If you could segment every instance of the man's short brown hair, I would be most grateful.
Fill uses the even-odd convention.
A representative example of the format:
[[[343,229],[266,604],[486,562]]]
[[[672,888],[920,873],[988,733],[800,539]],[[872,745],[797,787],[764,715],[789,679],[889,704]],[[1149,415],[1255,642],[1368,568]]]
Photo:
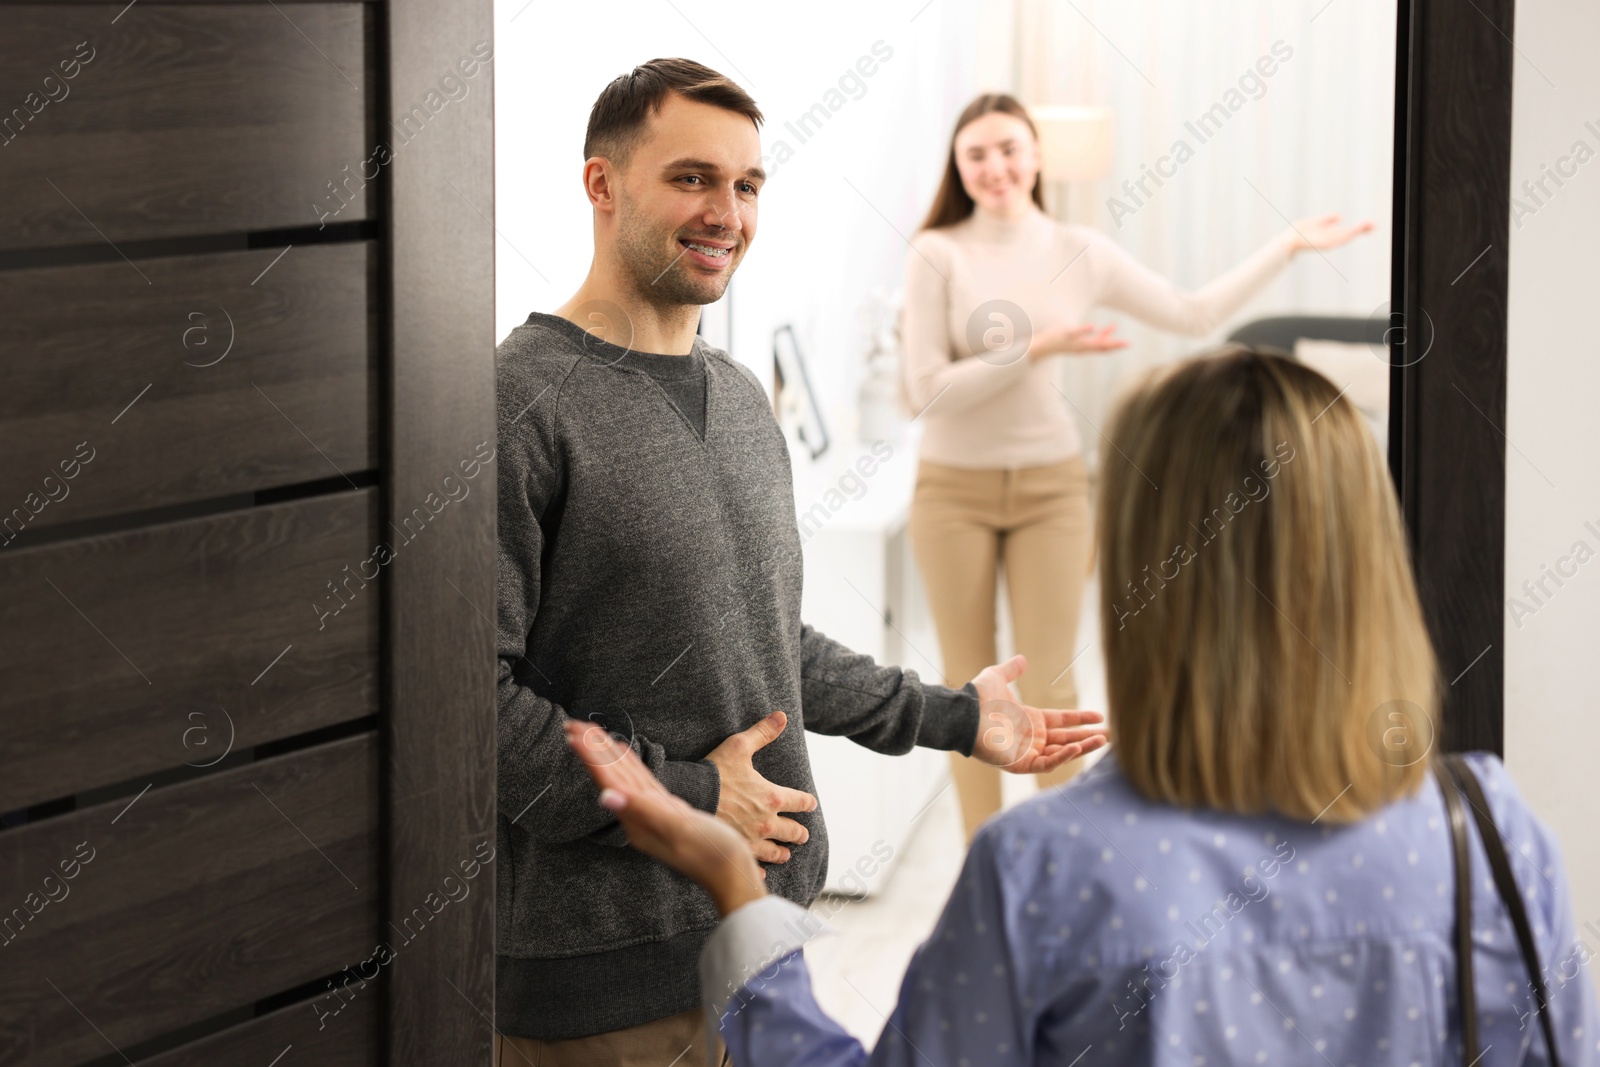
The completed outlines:
[[[697,62],[682,58],[657,58],[636,67],[608,84],[592,107],[583,148],[585,160],[601,155],[620,167],[626,166],[633,147],[650,114],[658,111],[669,92],[675,92],[689,99],[744,115],[759,127],[763,120],[762,114],[751,97],[731,79]]]

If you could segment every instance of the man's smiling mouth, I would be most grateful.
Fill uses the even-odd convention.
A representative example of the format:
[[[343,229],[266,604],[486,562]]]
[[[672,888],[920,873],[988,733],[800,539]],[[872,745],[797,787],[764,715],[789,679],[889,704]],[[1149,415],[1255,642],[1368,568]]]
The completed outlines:
[[[727,248],[684,240],[680,240],[680,244],[689,249],[703,255],[716,259],[726,258],[731,251],[731,247]]]

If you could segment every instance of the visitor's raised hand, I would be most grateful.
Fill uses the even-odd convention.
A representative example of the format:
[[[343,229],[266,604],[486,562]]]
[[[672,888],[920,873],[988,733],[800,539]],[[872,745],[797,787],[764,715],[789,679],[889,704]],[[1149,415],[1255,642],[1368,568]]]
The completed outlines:
[[[697,809],[665,788],[630,748],[622,747],[598,725],[570,720],[565,723],[567,739],[601,789],[600,803],[614,813],[626,832],[630,845],[690,877],[709,892],[721,915],[725,916],[742,904],[765,895],[765,872],[759,867],[745,837],[730,824]]]

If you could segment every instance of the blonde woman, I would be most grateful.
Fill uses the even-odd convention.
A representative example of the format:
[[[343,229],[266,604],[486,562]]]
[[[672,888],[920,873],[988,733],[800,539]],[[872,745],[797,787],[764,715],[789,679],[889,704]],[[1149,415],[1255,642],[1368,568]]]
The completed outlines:
[[[1188,294],[1146,268],[1092,228],[1060,224],[1043,212],[1037,133],[1024,107],[1005,93],[976,98],[958,118],[937,197],[906,258],[905,302],[901,322],[904,400],[923,427],[909,532],[939,637],[945,677],[960,683],[996,660],[997,571],[1004,570],[1015,648],[1030,665],[1018,684],[1026,704],[1075,709],[1079,700],[1072,672],[1082,591],[1091,556],[1088,483],[1071,404],[1060,391],[1057,356],[1095,354],[1123,348],[1126,342],[1084,322],[1095,306],[1115,307],[1161,329],[1196,336],[1208,333],[1268,283],[1302,250],[1336,248],[1372,225],[1341,226],[1336,214],[1304,219],[1276,235],[1249,258],[1199,290]],[[968,837],[1001,806],[1000,773],[980,761],[952,752],[951,763]],[[1066,781],[1081,765],[1076,761],[1036,778],[1043,787]]]
[[[1468,757],[1504,838],[1549,988],[1547,1003],[1536,1006],[1507,913],[1496,900],[1484,851],[1474,838],[1469,853],[1480,1059],[1460,1053],[1452,853],[1443,796],[1427,772],[1442,690],[1416,593],[1399,512],[1386,466],[1360,413],[1328,380],[1292,361],[1240,348],[1162,368],[1143,381],[1110,420],[1097,521],[1112,741],[1106,757],[1075,780],[993,818],[980,829],[933,933],[914,955],[871,1058],[813,999],[801,944],[822,924],[789,900],[765,894],[757,864],[738,832],[662,790],[630,751],[575,723],[568,733],[634,845],[697,880],[725,917],[700,952],[701,995],[737,1066],[1054,1067],[1131,1064],[1502,1065],[1545,1062],[1545,1022],[1566,1066],[1600,1064],[1600,1010],[1574,922],[1559,848],[1491,753]]]

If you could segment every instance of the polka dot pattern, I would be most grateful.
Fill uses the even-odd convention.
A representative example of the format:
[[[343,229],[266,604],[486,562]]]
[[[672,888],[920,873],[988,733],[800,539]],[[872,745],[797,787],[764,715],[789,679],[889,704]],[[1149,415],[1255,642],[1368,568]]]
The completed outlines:
[[[1324,826],[1206,811],[1182,812],[1139,798],[1108,756],[1071,783],[989,820],[972,841],[962,874],[932,936],[918,949],[871,1056],[816,1005],[801,952],[746,963],[749,979],[719,1018],[733,1062],[767,1067],[1064,1066],[1088,1049],[1079,1067],[1119,1064],[1431,1064],[1460,1062],[1453,949],[1453,877],[1441,798],[1432,785],[1357,824]],[[1483,883],[1488,866],[1474,839],[1476,977],[1485,1067],[1515,1063],[1543,1049],[1507,914]],[[1528,812],[1497,758],[1471,756],[1503,832],[1546,961],[1568,957],[1577,939],[1557,844]],[[1588,966],[1566,982],[1551,981],[1551,1011],[1566,1063],[1600,1067],[1600,1012]],[[707,943],[705,959],[741,915],[735,911]]]

